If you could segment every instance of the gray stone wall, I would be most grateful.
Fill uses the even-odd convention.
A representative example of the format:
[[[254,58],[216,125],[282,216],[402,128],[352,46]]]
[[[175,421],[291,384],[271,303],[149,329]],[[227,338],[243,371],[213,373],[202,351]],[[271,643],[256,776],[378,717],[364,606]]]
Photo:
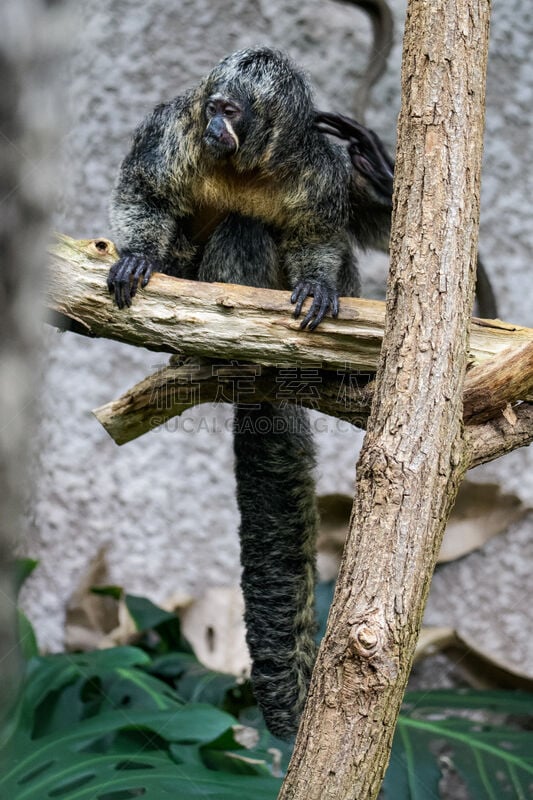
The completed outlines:
[[[158,600],[176,591],[201,592],[205,586],[235,584],[239,577],[236,506],[234,496],[231,439],[225,424],[232,410],[201,407],[186,414],[187,423],[168,426],[121,448],[115,447],[89,411],[111,399],[165,361],[156,354],[108,341],[91,341],[46,330],[48,354],[42,369],[41,430],[35,457],[36,489],[31,499],[32,536],[25,549],[41,561],[25,592],[23,601],[38,629],[42,645],[55,650],[61,646],[64,603],[88,562],[101,545],[108,542],[113,581]],[[93,0],[80,14],[77,37],[57,113],[70,113],[70,130],[61,147],[64,170],[61,176],[62,204],[55,227],[74,237],[108,236],[107,203],[114,177],[134,126],[157,102],[170,98],[196,82],[224,53],[261,42],[286,50],[310,73],[319,106],[350,113],[355,86],[364,68],[371,30],[363,13],[333,0],[222,0],[216,3],[205,0]],[[533,30],[532,14],[528,0],[494,4],[488,88],[487,122],[480,248],[497,290],[503,319],[533,325],[531,302],[533,237],[529,204],[532,193],[532,118],[533,68],[529,59]],[[318,486],[320,492],[351,492],[360,433],[331,420],[317,437],[319,448]],[[397,20],[396,43],[387,74],[375,92],[367,119],[392,149],[399,101],[399,70],[404,0],[391,2]],[[481,480],[495,479],[529,503],[533,501],[532,453],[523,451],[476,471]],[[481,627],[491,591],[476,595],[478,583],[502,578],[502,574],[479,577],[467,558],[453,575],[479,612],[473,624]],[[523,595],[526,577],[514,567],[530,544],[524,527],[493,545],[510,554],[504,577]],[[363,295],[382,296],[388,260],[381,254],[362,258]],[[428,619],[452,623],[466,613],[464,607],[443,607],[436,592],[430,603]],[[449,586],[437,576],[442,596],[450,595]]]

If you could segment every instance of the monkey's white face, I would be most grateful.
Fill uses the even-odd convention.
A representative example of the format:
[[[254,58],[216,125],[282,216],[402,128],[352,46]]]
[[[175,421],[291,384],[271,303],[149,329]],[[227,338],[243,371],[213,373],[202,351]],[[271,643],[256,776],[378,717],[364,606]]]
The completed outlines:
[[[244,128],[245,113],[241,105],[232,98],[226,97],[220,94],[213,94],[207,100],[205,106],[205,112],[207,123],[203,139],[205,144],[213,155],[219,158],[227,157],[235,154],[239,149]]]

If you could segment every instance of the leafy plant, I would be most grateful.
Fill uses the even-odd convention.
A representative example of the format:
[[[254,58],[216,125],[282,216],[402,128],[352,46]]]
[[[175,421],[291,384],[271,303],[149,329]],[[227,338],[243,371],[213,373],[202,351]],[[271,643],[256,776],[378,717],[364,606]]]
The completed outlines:
[[[247,749],[237,740],[238,720],[222,708],[231,706],[236,713],[253,702],[249,687],[238,685],[233,677],[212,673],[202,667],[182,641],[178,617],[163,611],[144,598],[127,597],[128,608],[139,627],[153,626],[140,636],[140,647],[120,647],[84,653],[34,657],[29,660],[25,685],[3,754],[4,763],[0,779],[0,796],[21,800],[44,800],[51,797],[66,800],[121,800],[141,796],[150,800],[200,797],[273,800],[279,791],[280,780],[272,775],[272,755],[267,751],[275,742],[262,726],[258,729],[256,746]]]
[[[383,788],[386,800],[426,800],[431,797],[441,797],[439,790],[444,774],[454,774],[473,800],[526,800],[532,797],[533,779],[533,695],[519,692],[493,691],[445,690],[447,691],[413,692],[406,695],[396,731],[391,758]]]
[[[30,657],[22,695],[1,752],[0,797],[15,800],[120,800],[139,797],[149,800],[211,798],[221,800],[275,800],[290,756],[290,746],[273,738],[266,730],[248,683],[208,669],[199,663],[182,636],[178,618],[143,598],[125,595],[126,605],[139,631],[134,645],[80,653]],[[443,779],[452,773],[468,791],[471,800],[527,800],[533,783],[533,694],[506,692],[441,691],[407,694],[397,728],[389,767],[383,788],[383,800],[426,800],[439,797]],[[331,597],[332,585],[322,586],[317,599],[323,626]],[[244,747],[242,725],[255,728],[255,742]],[[97,591],[119,597],[122,590],[108,586]],[[24,635],[35,641],[28,620],[24,620]],[[21,579],[31,571],[29,563],[21,567]]]

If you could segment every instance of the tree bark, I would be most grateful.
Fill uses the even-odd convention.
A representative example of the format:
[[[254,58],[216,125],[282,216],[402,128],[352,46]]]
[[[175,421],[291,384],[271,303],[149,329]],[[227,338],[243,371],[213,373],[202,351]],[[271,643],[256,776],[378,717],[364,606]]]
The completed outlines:
[[[393,734],[411,664],[429,586],[446,521],[467,463],[462,432],[462,391],[467,358],[467,337],[474,290],[489,12],[489,0],[409,0],[405,33],[402,72],[402,108],[400,112],[386,325],[375,396],[358,468],[352,521],[326,633],[322,643],[290,767],[279,796],[280,800],[363,800],[377,797],[389,757]]]

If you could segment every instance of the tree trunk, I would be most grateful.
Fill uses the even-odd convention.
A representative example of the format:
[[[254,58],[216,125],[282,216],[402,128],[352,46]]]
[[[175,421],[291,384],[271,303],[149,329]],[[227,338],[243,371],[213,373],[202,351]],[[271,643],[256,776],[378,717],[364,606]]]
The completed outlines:
[[[279,799],[286,800],[363,800],[377,797],[389,757],[393,734],[413,656],[427,594],[445,524],[467,464],[462,432],[462,391],[467,357],[467,336],[474,289],[489,12],[489,0],[409,0],[402,67],[402,109],[400,115],[386,325],[375,396],[357,472],[356,495],[351,525],[326,634],[322,643],[293,757]]]

